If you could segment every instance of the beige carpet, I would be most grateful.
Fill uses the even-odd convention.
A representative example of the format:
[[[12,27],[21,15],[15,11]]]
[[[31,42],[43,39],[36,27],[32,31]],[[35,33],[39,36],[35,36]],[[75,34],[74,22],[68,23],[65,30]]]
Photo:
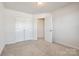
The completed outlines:
[[[67,47],[54,43],[50,43],[46,41],[42,40],[29,40],[31,41],[26,41],[20,42],[13,44],[6,45],[4,49],[3,50],[1,55],[4,56],[77,56],[78,54],[78,50],[71,48]]]

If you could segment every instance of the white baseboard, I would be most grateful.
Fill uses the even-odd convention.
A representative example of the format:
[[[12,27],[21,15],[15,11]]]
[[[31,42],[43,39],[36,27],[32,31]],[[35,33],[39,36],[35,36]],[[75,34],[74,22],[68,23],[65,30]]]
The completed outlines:
[[[56,43],[69,47],[74,48],[79,50],[79,47],[73,45],[67,44],[63,42],[54,41],[56,42],[54,43]]]
[[[38,40],[36,39],[30,39],[26,40],[22,40],[12,41],[10,41],[5,44],[11,44],[24,41],[33,40]]]

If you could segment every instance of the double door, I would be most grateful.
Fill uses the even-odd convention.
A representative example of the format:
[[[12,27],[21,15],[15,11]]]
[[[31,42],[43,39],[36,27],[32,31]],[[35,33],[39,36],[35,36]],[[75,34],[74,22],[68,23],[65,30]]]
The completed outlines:
[[[31,18],[23,17],[17,17],[16,20],[16,41],[20,41],[29,40],[33,39],[33,28],[32,19]]]

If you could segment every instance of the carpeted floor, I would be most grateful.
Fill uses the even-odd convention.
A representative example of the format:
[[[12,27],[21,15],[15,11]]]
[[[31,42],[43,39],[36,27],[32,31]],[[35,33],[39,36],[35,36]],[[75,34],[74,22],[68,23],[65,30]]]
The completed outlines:
[[[3,50],[1,55],[4,56],[78,56],[79,54],[78,55],[78,50],[71,48],[61,45],[54,43],[50,43],[44,40],[27,40],[29,41],[18,42],[18,43],[6,45]]]

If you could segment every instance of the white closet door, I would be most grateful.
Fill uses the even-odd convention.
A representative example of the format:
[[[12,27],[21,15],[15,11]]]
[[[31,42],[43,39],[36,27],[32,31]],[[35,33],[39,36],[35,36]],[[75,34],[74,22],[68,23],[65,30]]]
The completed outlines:
[[[25,23],[23,24],[25,24],[24,29],[25,27],[24,32],[24,36],[25,40],[29,40],[33,39],[33,26],[32,21],[34,21],[30,18],[29,17],[26,21],[25,19]]]
[[[19,41],[29,40],[33,39],[33,23],[32,25],[33,21],[31,17],[24,17],[26,16],[23,17],[19,16],[21,17],[17,17],[16,20],[16,40]]]
[[[16,41],[23,41],[24,39],[24,22],[23,18],[19,17],[17,17],[16,20]]]

